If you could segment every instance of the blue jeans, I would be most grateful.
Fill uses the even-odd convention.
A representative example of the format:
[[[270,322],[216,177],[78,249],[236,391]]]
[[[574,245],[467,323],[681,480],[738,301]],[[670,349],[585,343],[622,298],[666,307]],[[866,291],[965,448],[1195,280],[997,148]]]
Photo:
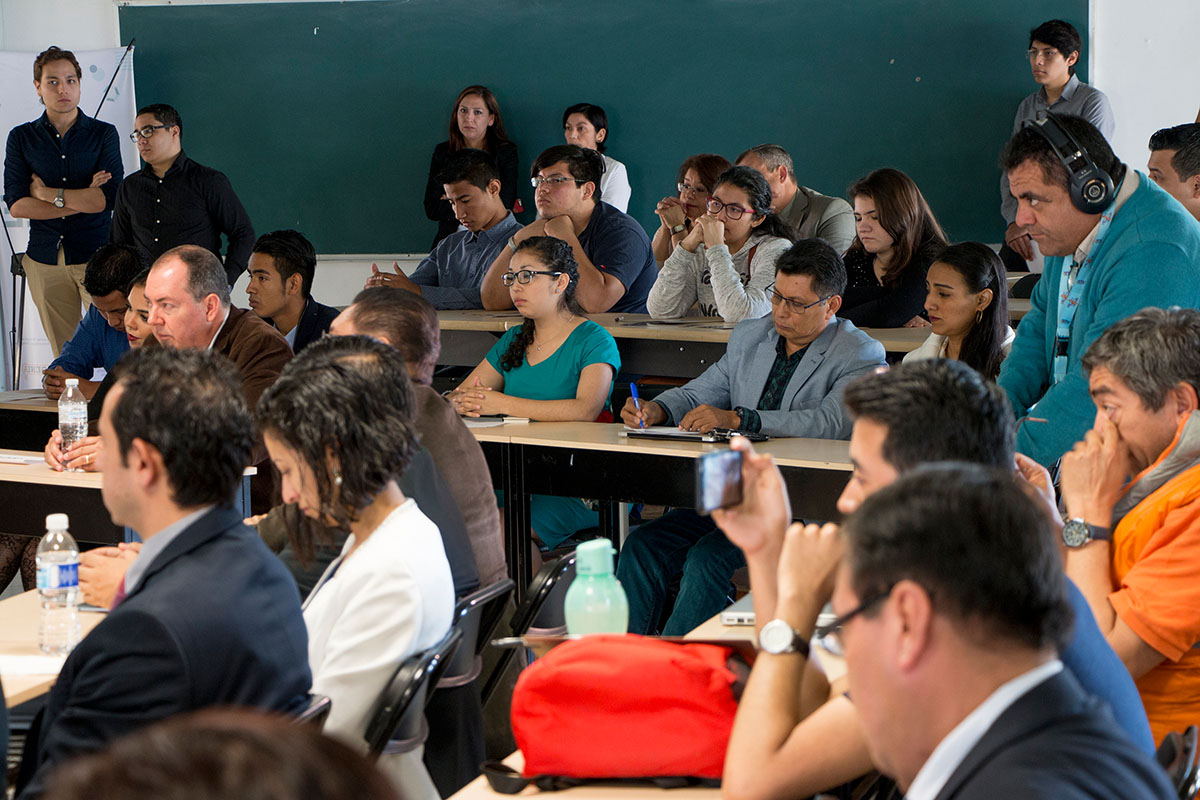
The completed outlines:
[[[733,573],[746,564],[743,554],[716,526],[711,517],[698,515],[694,510],[676,509],[632,532],[621,549],[617,574],[629,600],[629,633],[652,634],[663,612],[669,587],[675,577],[680,575],[680,588],[671,614],[662,631],[663,636],[680,636],[689,632],[726,607]]]

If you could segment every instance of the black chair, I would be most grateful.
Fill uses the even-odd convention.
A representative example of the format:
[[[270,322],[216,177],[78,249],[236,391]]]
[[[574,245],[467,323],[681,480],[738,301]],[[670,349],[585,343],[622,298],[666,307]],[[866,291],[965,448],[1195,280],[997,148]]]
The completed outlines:
[[[452,626],[462,631],[462,642],[447,663],[445,672],[437,683],[425,711],[428,731],[424,754],[425,765],[440,795],[447,798],[480,774],[479,766],[486,758],[483,711],[480,693],[476,682],[482,670],[482,654],[502,616],[505,604],[515,588],[514,581],[505,578],[460,600],[456,606]]]
[[[511,621],[511,630],[514,637],[527,635],[562,635],[566,633],[565,617],[563,607],[566,592],[575,574],[575,551],[544,563],[532,580],[525,598],[515,611]],[[514,649],[507,649],[501,656],[484,682],[482,700],[485,706],[497,689],[515,653]]]
[[[1200,731],[1196,725],[1191,725],[1183,733],[1171,732],[1165,737],[1156,752],[1156,759],[1163,768],[1181,800],[1191,800],[1200,789],[1200,766],[1197,762],[1198,750],[1198,735]]]
[[[1019,278],[1010,288],[1009,293],[1012,298],[1016,298],[1027,299],[1031,297],[1032,292],[1041,277],[1041,273],[1032,273]]]
[[[393,753],[411,751],[425,740],[427,729],[424,714],[425,705],[431,693],[430,687],[435,685],[462,639],[462,630],[452,627],[445,637],[435,646],[411,656],[401,663],[377,699],[370,716],[365,735],[370,760],[376,760],[383,752]]]
[[[309,704],[293,719],[296,724],[314,725],[317,731],[321,731],[331,710],[332,700],[327,696],[314,693],[310,695]]]

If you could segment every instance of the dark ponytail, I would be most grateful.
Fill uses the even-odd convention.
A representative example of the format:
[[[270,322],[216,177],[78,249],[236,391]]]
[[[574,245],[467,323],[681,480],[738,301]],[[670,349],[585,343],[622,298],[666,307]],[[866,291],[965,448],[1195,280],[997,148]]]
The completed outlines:
[[[993,296],[991,303],[983,310],[980,320],[974,323],[961,344],[959,359],[979,372],[988,380],[996,380],[1004,358],[1003,346],[1008,327],[1007,284],[1005,268],[999,256],[989,247],[977,242],[965,242],[946,247],[935,256],[934,263],[942,263],[952,268],[963,278],[969,292],[976,294],[986,289],[991,289]]]
[[[748,166],[734,166],[727,169],[719,175],[709,192],[715,192],[720,185],[727,184],[745,192],[756,216],[762,217],[762,221],[750,234],[763,233],[794,243],[797,239],[796,231],[777,214],[770,210],[772,197],[769,184],[760,172]]]
[[[566,273],[570,279],[559,301],[559,310],[565,310],[576,316],[583,316],[584,312],[575,295],[578,279],[578,266],[571,247],[563,240],[547,236],[534,236],[521,241],[513,255],[527,250],[532,251],[545,270]],[[525,319],[500,360],[502,372],[518,368],[524,363],[526,351],[534,340],[535,324],[534,319]]]

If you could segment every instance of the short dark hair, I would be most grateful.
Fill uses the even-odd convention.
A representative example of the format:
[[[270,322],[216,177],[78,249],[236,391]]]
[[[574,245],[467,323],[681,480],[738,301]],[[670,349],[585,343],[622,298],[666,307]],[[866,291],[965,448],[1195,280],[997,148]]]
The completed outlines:
[[[308,725],[300,725],[284,716],[249,710],[209,709],[169,718],[111,742],[102,750],[65,763],[48,781],[45,800],[72,800],[83,796],[120,797],[130,800],[207,800],[240,796],[268,800],[340,800],[351,797],[363,800],[400,800],[400,796],[382,772],[349,746]]]
[[[389,483],[400,478],[417,444],[413,424],[413,396],[406,363],[398,350],[367,336],[324,337],[310,344],[284,367],[277,382],[267,389],[258,402],[257,417],[262,431],[280,439],[314,472],[322,514],[327,515],[338,529],[345,530]],[[306,526],[306,532],[291,532],[295,549],[303,556],[311,556],[315,526]],[[336,462],[336,473],[330,473],[330,457]]]
[[[450,184],[465,181],[485,191],[492,180],[501,180],[495,159],[485,151],[472,148],[463,148],[452,153],[434,178],[440,184]]]
[[[960,360],[932,359],[899,364],[888,370],[859,377],[846,386],[843,401],[852,418],[869,420],[888,428],[882,449],[884,458],[899,472],[906,472],[924,463],[954,460],[1005,468],[1014,465],[1014,422],[1010,405],[1003,391]]]
[[[1065,576],[1047,515],[1011,470],[959,462],[943,462],[914,469],[893,483],[871,494],[843,524],[851,586],[861,602],[889,591],[898,581],[911,580],[926,589],[937,612],[959,623],[960,634],[984,644],[997,637],[1032,649],[1061,648],[1069,635],[1073,618],[1066,592]]]
[[[252,248],[252,253],[260,253],[271,257],[282,281],[289,279],[292,275],[299,274],[302,280],[301,295],[306,298],[310,297],[317,259],[315,249],[309,240],[297,231],[288,229],[270,232],[259,237]]]
[[[599,203],[601,196],[600,182],[605,168],[603,158],[598,152],[570,144],[552,146],[541,153],[531,166],[531,177],[536,176],[539,171],[560,162],[565,162],[572,177],[581,183],[592,182],[594,186],[593,199]]]
[[[831,246],[821,238],[799,239],[777,259],[775,266],[777,275],[806,275],[810,276],[813,291],[820,297],[844,294],[847,281],[847,274],[843,260]]]
[[[1005,172],[1010,172],[1028,161],[1039,166],[1045,183],[1058,186],[1065,191],[1069,191],[1069,176],[1065,167],[1051,144],[1035,127],[1026,125],[1009,139],[1000,155],[1000,169]],[[1105,171],[1118,183],[1121,176],[1119,169],[1122,165],[1101,132],[1084,118],[1068,115],[1054,115],[1060,124],[1079,144],[1097,166]]]
[[[114,368],[116,385],[124,388],[110,414],[123,465],[135,437],[156,448],[162,456],[173,502],[181,508],[230,503],[250,460],[254,439],[253,423],[244,396],[242,381],[235,366],[226,356],[206,350],[147,347],[129,351]]]
[[[72,51],[62,49],[57,46],[51,46],[36,56],[33,66],[33,72],[34,80],[40,82],[43,70],[46,64],[59,60],[65,60],[73,65],[77,78],[82,78],[82,71],[79,63]]]
[[[739,155],[734,162],[739,164],[750,155],[757,157],[768,170],[774,170],[781,166],[786,166],[789,178],[795,182],[794,164],[792,158],[786,149],[779,145],[770,143],[764,143],[750,148]]]
[[[680,166],[677,172],[676,183],[682,183],[688,170],[695,170],[705,190],[711,191],[714,187],[719,176],[732,165],[725,157],[718,154],[704,153],[688,157]]]
[[[1006,272],[1003,262],[993,249],[979,242],[963,242],[946,247],[935,256],[934,263],[941,263],[953,269],[963,280],[969,292],[977,294],[988,288],[992,291],[992,301],[981,313],[980,319],[974,322],[964,338],[960,348],[959,359],[979,371],[990,380],[995,380],[1006,355],[1004,345],[1009,330],[1008,291]]]
[[[355,329],[362,335],[385,337],[411,367],[413,380],[429,385],[440,354],[440,331],[437,313],[433,306],[420,296],[402,289],[389,287],[374,287],[360,291],[354,298],[349,308]]]
[[[1153,152],[1164,150],[1179,150],[1189,138],[1200,131],[1200,124],[1194,123],[1185,123],[1178,125],[1159,129],[1151,135],[1148,144],[1149,150]]]
[[[563,113],[562,120],[563,127],[565,128],[569,117],[576,113],[583,114],[598,133],[602,129],[607,131],[609,126],[606,111],[598,105],[587,103],[578,103],[568,107]],[[604,153],[606,149],[606,141],[597,141],[597,152]],[[606,132],[605,140],[609,138]]]
[[[137,112],[137,116],[146,114],[151,115],[157,119],[159,123],[168,127],[175,127],[179,128],[181,139],[183,130],[182,120],[178,111],[173,107],[167,104],[159,103],[142,106]]]
[[[1096,367],[1104,367],[1129,387],[1149,411],[1157,411],[1163,407],[1168,392],[1182,382],[1191,385],[1200,395],[1200,310],[1176,307],[1165,309],[1151,307],[1144,309],[1112,325],[1088,347],[1082,358],[1082,367],[1089,375]]]
[[[129,281],[124,290],[127,297],[131,294],[133,289],[140,286],[144,287],[148,279],[150,269],[148,268],[143,269]]]
[[[89,259],[86,265],[83,283],[84,288],[92,297],[102,297],[118,291],[127,294],[130,283],[137,274],[144,270],[144,262],[138,250],[132,246],[117,244],[106,244],[98,248]]]
[[[1073,53],[1080,53],[1082,45],[1081,36],[1074,26],[1062,20],[1055,19],[1043,23],[1030,31],[1029,42],[1031,48],[1035,40],[1051,46],[1058,50],[1064,58],[1068,58]],[[1068,67],[1070,76],[1075,74],[1075,65]]]
[[[187,290],[194,301],[201,302],[208,294],[216,294],[224,307],[230,306],[230,293],[227,274],[219,258],[210,251],[197,245],[180,245],[164,252],[151,267],[151,271],[167,258],[177,258],[185,264],[187,271]]]
[[[1171,166],[1176,172],[1178,177],[1182,182],[1200,173],[1200,129],[1180,147],[1171,160]]]

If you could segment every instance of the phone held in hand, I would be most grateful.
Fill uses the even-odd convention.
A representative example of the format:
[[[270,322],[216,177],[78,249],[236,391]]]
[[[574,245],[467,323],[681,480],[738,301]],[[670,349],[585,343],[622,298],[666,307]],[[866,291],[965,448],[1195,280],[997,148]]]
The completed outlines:
[[[742,469],[742,452],[734,450],[723,450],[703,454],[696,460],[696,509],[699,514],[709,514],[715,509],[728,507],[741,503],[743,496]]]

